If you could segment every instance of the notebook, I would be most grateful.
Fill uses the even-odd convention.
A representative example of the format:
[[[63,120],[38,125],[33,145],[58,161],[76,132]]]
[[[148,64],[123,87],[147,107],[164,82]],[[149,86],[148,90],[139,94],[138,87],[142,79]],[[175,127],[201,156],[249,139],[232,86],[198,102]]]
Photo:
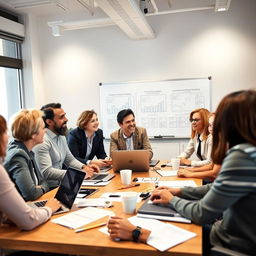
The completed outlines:
[[[112,167],[114,172],[117,172],[123,169],[130,169],[134,172],[142,172],[149,171],[149,162],[150,152],[147,150],[121,150],[119,151],[113,151],[111,155],[112,157]]]
[[[177,212],[174,208],[170,208],[170,205],[154,204],[150,201],[152,200],[147,199],[143,205],[138,209],[138,213],[137,216],[139,217],[143,217],[159,219],[163,219],[173,221],[183,222],[190,223],[192,222],[190,220],[183,217],[178,213]]]
[[[68,169],[65,174],[63,178],[56,194],[55,197],[58,201],[60,201],[61,205],[60,209],[53,214],[57,214],[69,211],[71,209],[75,199],[80,189],[80,187],[83,181],[86,174],[85,172],[73,169]],[[33,208],[42,207],[46,204],[47,200],[43,200],[39,201],[35,201],[27,204]]]

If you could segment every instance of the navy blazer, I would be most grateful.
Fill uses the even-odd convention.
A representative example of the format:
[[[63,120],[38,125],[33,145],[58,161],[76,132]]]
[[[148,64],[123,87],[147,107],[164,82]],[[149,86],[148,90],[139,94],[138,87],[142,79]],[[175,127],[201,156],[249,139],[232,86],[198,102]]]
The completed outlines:
[[[68,145],[71,152],[74,156],[77,159],[82,162],[86,164],[85,158],[87,150],[87,139],[85,135],[85,131],[84,130],[77,127],[70,132],[68,136]],[[95,156],[99,159],[105,159],[107,156],[104,148],[103,139],[103,132],[100,128],[95,132],[95,136],[93,140],[92,150],[90,155],[89,156],[89,160],[92,160]]]

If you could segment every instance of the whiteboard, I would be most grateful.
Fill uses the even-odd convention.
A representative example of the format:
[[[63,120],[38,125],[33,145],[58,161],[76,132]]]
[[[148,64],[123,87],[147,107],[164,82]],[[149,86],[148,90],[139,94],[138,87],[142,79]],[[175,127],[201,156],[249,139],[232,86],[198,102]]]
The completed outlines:
[[[125,82],[121,83],[100,83],[100,102],[102,125],[105,138],[110,138],[110,134],[119,128],[116,119],[117,113],[123,109],[130,108],[134,111],[136,124],[147,129],[148,137],[171,137],[186,138],[190,136],[191,130],[191,125],[189,121],[189,115],[191,111],[197,108],[204,108],[211,109],[211,79],[210,78],[184,79],[153,81]]]

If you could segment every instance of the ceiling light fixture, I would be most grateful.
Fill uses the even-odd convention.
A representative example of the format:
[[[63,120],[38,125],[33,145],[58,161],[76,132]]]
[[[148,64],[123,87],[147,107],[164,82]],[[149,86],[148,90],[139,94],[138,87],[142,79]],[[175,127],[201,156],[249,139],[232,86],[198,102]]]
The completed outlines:
[[[215,12],[226,11],[228,10],[230,6],[231,0],[216,0],[215,7]]]
[[[52,30],[52,35],[56,37],[61,36],[61,29],[60,25],[64,22],[62,21],[51,21],[53,22],[48,22],[48,26],[50,26]]]

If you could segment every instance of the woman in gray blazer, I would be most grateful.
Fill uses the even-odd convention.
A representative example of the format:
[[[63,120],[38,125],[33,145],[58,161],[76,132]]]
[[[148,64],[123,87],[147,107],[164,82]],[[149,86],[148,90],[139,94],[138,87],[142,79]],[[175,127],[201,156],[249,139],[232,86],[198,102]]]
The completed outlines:
[[[34,159],[34,154],[32,150],[34,146],[43,142],[44,132],[44,123],[42,119],[42,115],[41,111],[37,110],[22,110],[13,117],[13,121],[11,127],[12,135],[15,139],[9,143],[8,148],[6,159],[4,165],[9,174],[10,177],[15,184],[17,189],[25,201],[31,201],[36,199],[49,190],[48,185],[42,174],[38,168]]]

